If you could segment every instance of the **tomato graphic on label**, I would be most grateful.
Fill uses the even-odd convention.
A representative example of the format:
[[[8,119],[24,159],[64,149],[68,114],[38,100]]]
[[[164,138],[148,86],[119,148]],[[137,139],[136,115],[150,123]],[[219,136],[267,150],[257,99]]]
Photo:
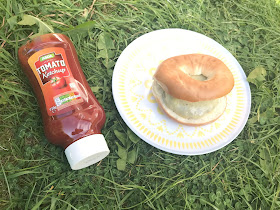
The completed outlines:
[[[61,77],[53,76],[55,77],[51,78],[51,86],[55,89],[60,89],[66,86],[66,84],[67,86],[66,81],[64,77],[59,78]]]

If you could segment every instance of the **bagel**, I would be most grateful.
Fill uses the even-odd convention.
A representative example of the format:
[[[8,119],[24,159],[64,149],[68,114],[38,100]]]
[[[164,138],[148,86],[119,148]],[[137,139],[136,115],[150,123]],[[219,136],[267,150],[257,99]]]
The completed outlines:
[[[170,117],[178,122],[187,125],[203,125],[213,122],[221,116],[226,108],[227,104],[226,95],[234,88],[234,79],[232,73],[222,61],[212,56],[200,54],[189,54],[185,55],[181,55],[169,58],[162,62],[158,67],[153,77],[154,81],[152,87],[152,92],[156,100],[164,112]]]

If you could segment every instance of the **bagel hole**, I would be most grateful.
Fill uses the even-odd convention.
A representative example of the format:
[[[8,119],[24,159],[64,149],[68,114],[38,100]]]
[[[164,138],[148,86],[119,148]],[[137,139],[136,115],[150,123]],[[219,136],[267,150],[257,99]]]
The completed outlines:
[[[199,75],[190,75],[190,77],[196,80],[200,81],[204,81],[208,79],[205,75],[201,74]]]

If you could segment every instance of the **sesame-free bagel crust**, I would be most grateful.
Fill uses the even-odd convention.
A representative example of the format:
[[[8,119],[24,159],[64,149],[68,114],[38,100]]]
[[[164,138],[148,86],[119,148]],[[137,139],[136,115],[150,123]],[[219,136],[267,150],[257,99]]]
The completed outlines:
[[[186,55],[181,55],[169,58],[162,62],[157,69],[154,75],[154,78],[163,89],[167,93],[176,98],[192,102],[205,101],[211,100],[222,97],[228,94],[232,89],[234,85],[234,79],[232,74],[228,67],[220,60],[212,56],[201,54],[188,54]],[[193,75],[204,75],[207,79],[203,81],[196,80],[191,77]]]

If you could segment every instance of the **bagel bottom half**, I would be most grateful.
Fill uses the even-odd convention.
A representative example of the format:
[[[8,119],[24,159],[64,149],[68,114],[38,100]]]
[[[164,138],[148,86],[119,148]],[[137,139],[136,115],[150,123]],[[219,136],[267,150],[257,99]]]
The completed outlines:
[[[208,101],[191,102],[175,98],[170,95],[164,91],[158,83],[158,82],[154,81],[152,87],[152,92],[156,100],[162,109],[168,116],[172,118],[176,121],[183,124],[188,125],[196,126],[203,125],[210,123],[218,119],[224,112],[227,105],[227,101],[226,96],[212,100]]]

